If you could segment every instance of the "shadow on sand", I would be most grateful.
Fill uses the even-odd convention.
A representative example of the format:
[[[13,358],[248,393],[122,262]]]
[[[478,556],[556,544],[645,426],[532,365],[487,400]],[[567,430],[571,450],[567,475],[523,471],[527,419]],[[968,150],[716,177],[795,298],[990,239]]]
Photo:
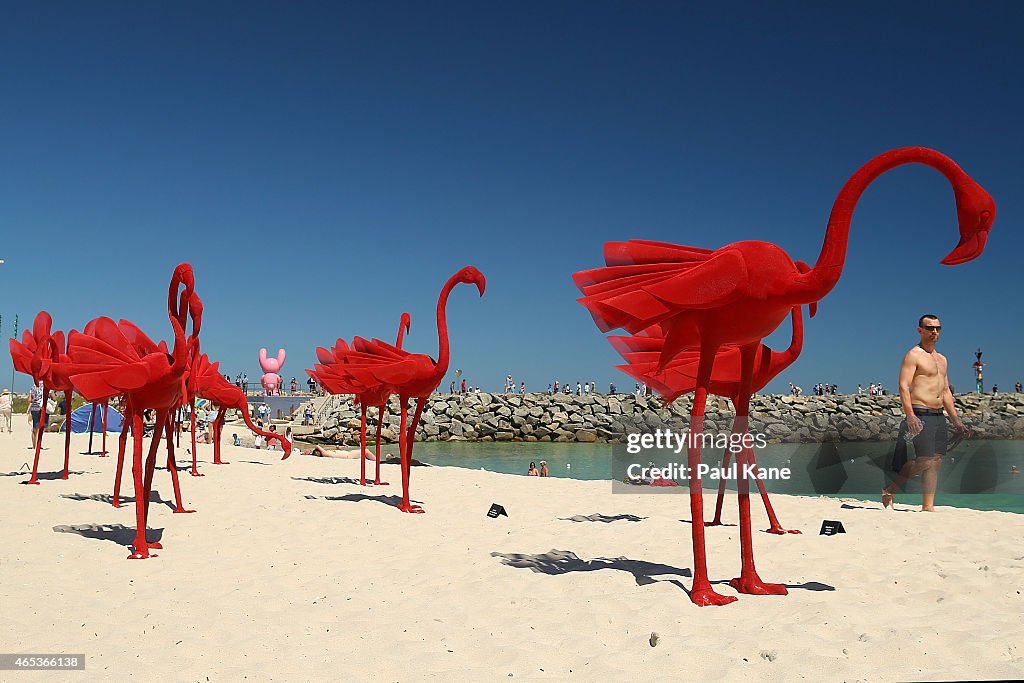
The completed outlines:
[[[306,495],[305,498],[311,500],[324,500],[333,501],[356,502],[371,501],[381,503],[390,507],[397,507],[402,501],[402,497],[397,495],[381,495],[375,496],[358,493],[354,493],[341,496],[320,496]],[[410,501],[417,505],[422,503],[419,501]]]
[[[61,497],[77,501],[94,501],[112,505],[113,501],[113,494],[99,493],[90,495],[77,493],[71,494],[61,494]],[[163,500],[160,496],[159,491],[155,490],[151,492],[150,502],[165,505],[173,510],[177,508],[173,500]],[[135,501],[135,497],[121,496],[119,500],[122,506],[134,505]]]
[[[588,516],[578,515],[566,518],[558,518],[563,521],[582,522],[596,522],[609,523],[619,521],[639,522],[648,518],[630,514],[622,514],[610,516],[599,513],[595,513]]]
[[[358,485],[359,481],[356,479],[348,477],[292,477],[293,480],[300,481],[306,481],[323,484],[353,484]]]
[[[109,541],[125,547],[133,547],[136,531],[135,527],[129,527],[119,524],[78,524],[74,525],[61,525],[53,527],[53,531],[59,533],[72,533],[88,538]],[[160,543],[164,529],[147,529],[147,541]]]
[[[589,560],[584,560],[571,551],[553,549],[547,553],[533,555],[525,554],[492,552],[490,556],[500,558],[503,564],[517,568],[529,569],[535,572],[551,575],[567,574],[573,572],[596,571],[607,569],[622,571],[631,574],[638,586],[642,586],[660,582],[672,583],[688,594],[689,590],[680,582],[679,578],[653,578],[657,576],[666,577],[670,576],[691,578],[692,574],[690,569],[682,569],[672,566],[625,558],[596,558]],[[802,584],[785,584],[788,589],[794,589],[816,591],[835,591],[835,587],[819,582],[806,582]],[[727,580],[711,581],[712,584],[728,584]]]

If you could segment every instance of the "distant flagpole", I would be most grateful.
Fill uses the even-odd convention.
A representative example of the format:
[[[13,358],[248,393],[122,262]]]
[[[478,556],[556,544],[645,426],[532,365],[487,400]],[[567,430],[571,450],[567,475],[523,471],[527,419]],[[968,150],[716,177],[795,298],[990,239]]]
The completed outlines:
[[[18,330],[18,316],[16,313],[15,317],[12,338],[16,339]],[[11,387],[10,389],[13,397],[14,392],[14,388],[15,370],[12,366],[12,374]]]

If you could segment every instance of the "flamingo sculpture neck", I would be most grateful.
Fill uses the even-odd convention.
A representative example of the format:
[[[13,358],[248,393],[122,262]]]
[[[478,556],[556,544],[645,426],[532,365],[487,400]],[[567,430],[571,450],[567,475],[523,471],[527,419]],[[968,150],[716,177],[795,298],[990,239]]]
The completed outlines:
[[[946,265],[956,265],[972,259],[982,251],[995,216],[995,205],[991,197],[950,158],[934,150],[921,147],[906,147],[889,151],[874,158],[855,172],[844,185],[834,203],[827,227],[822,248],[814,267],[800,278],[801,282],[799,303],[810,303],[821,299],[831,291],[839,280],[845,261],[852,217],[856,206],[865,189],[877,178],[888,171],[905,164],[920,163],[936,169],[948,179],[954,190],[960,225],[960,244],[941,262]]]
[[[395,345],[395,346],[401,350],[404,339],[404,335],[410,331],[411,325],[411,317],[409,313],[403,312],[400,318],[400,322]]]
[[[450,360],[450,351],[446,313],[446,307],[449,296],[454,287],[463,280],[461,271],[448,279],[440,293],[436,310],[436,314],[439,344],[438,355],[434,374],[439,378],[446,374]]]

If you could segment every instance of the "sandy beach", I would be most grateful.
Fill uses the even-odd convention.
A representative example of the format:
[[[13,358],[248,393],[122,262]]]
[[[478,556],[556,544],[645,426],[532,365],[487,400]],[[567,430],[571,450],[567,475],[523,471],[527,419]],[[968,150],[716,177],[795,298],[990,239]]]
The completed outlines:
[[[900,680],[1014,678],[1024,674],[1021,515],[942,507],[934,514],[914,512],[913,499],[901,496],[896,512],[883,511],[880,503],[779,496],[774,499],[781,522],[805,533],[780,537],[754,534],[760,576],[789,585],[788,597],[742,597],[722,608],[697,608],[687,598],[692,559],[686,495],[612,495],[610,482],[531,478],[452,468],[413,468],[411,492],[428,514],[407,516],[391,506],[400,492],[398,467],[384,466],[390,487],[358,487],[358,461],[296,455],[282,463],[279,452],[225,446],[226,466],[213,466],[211,446],[200,446],[202,479],[180,472],[186,505],[196,514],[171,514],[172,488],[167,470],[156,471],[150,529],[165,546],[153,560],[126,561],[135,522],[132,504],[118,510],[109,505],[116,459],[84,456],[88,435],[72,435],[71,479],[46,478],[40,486],[21,486],[31,455],[24,416],[15,415],[15,434],[0,433],[1,530],[0,637],[8,653],[85,653],[88,663],[76,679],[259,680],[751,680]],[[708,529],[709,572],[722,594],[736,594],[723,582],[739,573],[738,528]],[[53,474],[63,462],[62,435],[46,434],[40,472]],[[823,519],[842,520],[847,533],[826,538],[817,533]],[[485,513],[497,501],[509,516],[490,519]],[[754,503],[755,524],[765,527],[764,510]],[[735,522],[735,498],[729,498],[729,520]]]

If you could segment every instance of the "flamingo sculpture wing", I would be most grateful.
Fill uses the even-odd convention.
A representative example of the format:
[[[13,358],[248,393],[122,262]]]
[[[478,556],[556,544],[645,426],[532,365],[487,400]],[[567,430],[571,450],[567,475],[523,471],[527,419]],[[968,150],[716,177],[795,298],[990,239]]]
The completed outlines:
[[[174,347],[169,354],[147,338],[132,337],[123,330],[139,328],[119,325],[109,318],[97,318],[87,327],[89,334],[72,332],[69,338],[70,376],[81,394],[88,400],[94,401],[120,394],[126,398],[125,420],[131,419],[134,440],[133,465],[137,530],[130,559],[150,558],[150,549],[162,547],[159,543],[147,541],[146,534],[152,481],[160,430],[164,429],[169,451],[173,446],[169,414],[181,401],[188,360],[188,347],[184,327],[180,322],[180,305],[175,299],[179,289],[183,286],[182,301],[188,301],[194,291],[194,277],[191,265],[181,264],[175,268],[168,291],[168,315],[174,334]],[[146,407],[157,411],[157,426],[145,464],[142,458],[142,412]],[[168,463],[177,496],[179,492],[176,468],[171,453]]]
[[[207,355],[202,353],[190,367],[190,381],[194,382],[196,395],[213,401],[218,407],[218,414],[214,424],[214,464],[228,464],[220,458],[221,435],[226,416],[227,409],[234,408],[240,411],[246,424],[252,431],[268,439],[280,439],[283,444],[284,453],[282,460],[288,458],[293,444],[278,434],[262,430],[252,423],[246,398],[241,389],[225,379],[219,371],[219,362],[211,363]]]
[[[63,331],[51,331],[52,317],[45,310],[36,315],[31,332],[25,329],[21,343],[11,338],[9,345],[15,370],[32,376],[34,383],[43,382],[43,399],[40,421],[36,435],[33,467],[30,479],[22,483],[39,485],[38,466],[42,441],[48,421],[46,410],[50,391],[63,392],[65,399],[66,412],[65,459],[62,479],[69,479],[70,436],[71,432],[69,417],[74,388],[70,378],[62,371],[67,362],[65,338]]]
[[[628,363],[616,367],[640,382],[648,385],[660,394],[667,403],[695,389],[699,356],[699,352],[689,351],[681,353],[660,372],[657,367],[664,340],[656,326],[642,335],[608,337],[611,343]],[[803,320],[799,307],[793,307],[791,316],[793,329],[791,344],[785,351],[777,352],[761,343],[755,357],[752,390],[757,392],[797,359],[802,349],[803,341]],[[720,348],[716,356],[709,388],[710,393],[727,397],[736,405],[739,400],[740,370],[741,352],[736,345],[727,345]],[[771,525],[766,531],[773,534],[800,533],[796,530],[786,530],[779,523],[762,480],[757,478],[757,484]],[[707,526],[722,525],[721,517],[726,481],[720,478],[715,517]],[[728,469],[732,451],[727,448],[723,454],[722,470]]]
[[[852,215],[858,199],[869,184],[886,171],[911,162],[936,167],[949,181],[954,189],[960,232],[959,245],[941,261],[949,266],[963,263],[981,255],[995,216],[995,204],[990,195],[949,158],[934,150],[909,146],[887,152],[866,163],[845,183],[834,204],[819,257],[814,266],[805,272],[778,246],[762,241],[741,241],[714,250],[637,240],[605,244],[605,267],[574,274],[574,280],[584,295],[579,301],[588,309],[602,332],[621,327],[635,335],[659,323],[665,340],[655,368],[662,371],[682,352],[695,349],[699,355],[690,430],[701,433],[706,402],[718,350],[724,345],[735,344],[741,353],[735,432],[746,434],[757,352],[762,339],[772,333],[794,306],[820,301],[837,284],[844,265]],[[725,604],[736,599],[713,592],[707,573],[701,488],[697,472],[701,453],[699,445],[689,448],[690,494],[695,571],[690,599],[698,605]],[[729,583],[742,594],[785,594],[785,586],[762,582],[754,566],[749,511],[749,484],[743,477],[738,481],[742,575]],[[751,458],[748,448],[736,457],[745,464]]]
[[[398,395],[401,413],[400,440],[403,498],[397,508],[408,513],[424,513],[422,506],[412,504],[409,497],[409,482],[415,432],[426,400],[444,377],[450,361],[450,350],[446,317],[446,304],[452,289],[459,284],[475,284],[482,297],[486,284],[483,274],[474,267],[470,266],[460,270],[445,283],[439,296],[436,315],[439,341],[438,361],[424,354],[413,354],[377,339],[367,340],[360,337],[354,338],[351,351],[347,354],[343,367],[347,376],[362,386],[388,385]],[[417,399],[416,411],[410,423],[408,419],[409,399]]]
[[[316,365],[316,370],[305,371],[331,394],[353,394],[355,402],[361,406],[360,469],[360,485],[366,486],[365,462],[366,458],[366,415],[368,406],[378,407],[375,450],[376,470],[373,485],[388,485],[380,479],[380,455],[382,426],[385,418],[388,400],[394,391],[392,386],[380,382],[368,385],[360,382],[346,373],[345,368],[346,357],[353,350],[340,338],[333,349],[329,350],[318,348],[316,352],[318,358],[321,362]],[[411,318],[407,312],[402,312],[395,347],[401,350],[405,334],[410,330]]]

